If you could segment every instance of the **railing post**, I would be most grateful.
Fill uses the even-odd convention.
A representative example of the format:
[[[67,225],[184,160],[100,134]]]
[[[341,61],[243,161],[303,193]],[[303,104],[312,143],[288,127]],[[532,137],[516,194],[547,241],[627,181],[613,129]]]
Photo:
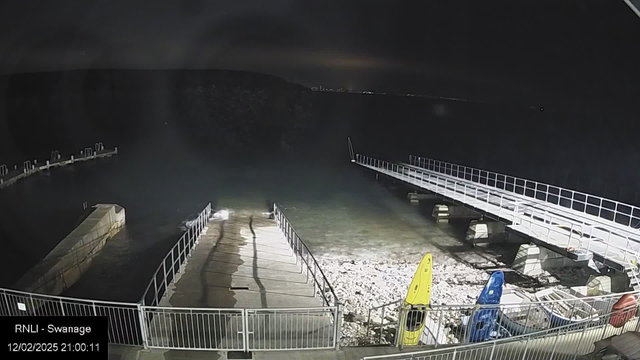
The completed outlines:
[[[608,256],[608,251],[610,243],[611,233],[611,231],[609,231],[609,233],[607,237],[607,245],[605,250],[605,254],[604,256],[605,262],[608,259],[607,254]]]
[[[316,268],[315,261],[314,263],[314,271],[312,272],[313,278],[314,291],[313,294],[314,298],[316,295],[316,286],[317,288],[316,273],[317,269]]]
[[[463,202],[467,203],[466,202],[467,189],[467,185],[465,182],[463,190],[464,191],[463,196]]]
[[[10,316],[13,314],[13,311],[11,311],[12,308],[10,307],[7,294],[5,290],[2,290],[2,294],[3,293],[6,306],[7,311],[7,315]]]
[[[558,340],[560,335],[560,331],[559,331],[555,333],[557,334],[556,335],[554,343],[551,354],[550,355],[549,360],[552,360],[556,350]]]
[[[158,294],[157,279],[156,281],[157,275],[157,271],[154,275],[153,280],[155,294],[154,292],[154,298],[156,301],[155,303],[156,305],[159,304]]]
[[[140,334],[142,338],[142,344],[145,350],[149,348],[148,343],[147,329],[147,325],[145,320],[144,309],[141,303],[137,303],[137,309],[140,326],[141,332]]]
[[[493,358],[495,351],[496,346],[496,342],[494,340],[493,344],[489,359],[489,360],[493,360]]]
[[[528,337],[526,342],[525,347],[522,358],[522,360],[526,360],[526,356],[529,344],[529,342],[531,338],[532,337]]]
[[[172,248],[171,251],[171,264],[172,276],[172,280],[175,284],[175,265],[174,248]]]
[[[306,270],[306,274],[307,282],[308,284],[309,276],[310,267],[309,264],[309,251],[307,251],[306,256],[306,262],[305,260],[306,266],[305,265]]]
[[[398,347],[401,351],[403,348],[404,337],[405,327],[405,323],[407,314],[406,310],[402,304],[400,308],[399,324],[399,328],[396,332],[398,338],[397,341]]]
[[[249,345],[248,316],[248,310],[246,309],[242,309],[242,320],[243,332],[242,330],[243,336],[243,347],[245,352],[249,352]]]
[[[334,323],[335,325],[335,333],[334,337],[335,345],[335,350],[338,351],[340,350],[341,327],[341,322],[342,320],[340,303],[335,299],[336,308],[335,315],[335,319]]]
[[[30,292],[29,296],[31,307],[32,310],[34,315],[35,315],[35,308],[33,300],[33,297],[31,293]]]
[[[486,192],[486,204],[485,211],[488,212],[488,208],[489,204],[490,204],[489,199],[491,195],[490,191],[488,189]]]
[[[608,322],[603,324],[603,332],[599,340],[605,339],[604,338],[609,324]]]
[[[438,322],[438,328],[436,333],[435,342],[435,348],[437,348],[439,344],[439,341],[438,341],[441,328],[442,328],[442,321],[444,312],[441,308],[440,313],[440,314]]]
[[[465,333],[463,333],[461,341],[464,341],[463,344],[466,344],[470,342],[471,333],[472,331],[473,321],[475,317],[475,315],[479,307],[477,304],[476,306],[474,306],[473,310],[469,318],[467,325],[461,330]]]
[[[384,318],[385,314],[386,306],[384,306],[382,307],[381,320],[380,327],[379,344],[383,343],[382,342],[383,330]]]
[[[579,353],[577,353],[583,339],[589,323],[591,322],[589,321],[585,321],[585,325],[579,340],[574,351],[574,354],[573,358],[574,360],[577,358],[578,354]],[[591,316],[591,311],[590,314]]]
[[[365,330],[365,338],[368,338],[369,336],[369,330],[371,326],[371,313],[373,309],[374,308],[369,308],[368,313],[368,315]]]
[[[167,275],[166,265],[166,261],[167,257],[166,257],[164,258],[163,259],[163,268],[164,278],[165,290],[165,294],[168,290]]]
[[[400,345],[400,341],[399,339],[401,330],[404,326],[404,322],[402,317],[403,315],[403,303],[400,303],[399,309],[398,312],[398,316],[397,320],[394,345],[397,347],[401,346]]]

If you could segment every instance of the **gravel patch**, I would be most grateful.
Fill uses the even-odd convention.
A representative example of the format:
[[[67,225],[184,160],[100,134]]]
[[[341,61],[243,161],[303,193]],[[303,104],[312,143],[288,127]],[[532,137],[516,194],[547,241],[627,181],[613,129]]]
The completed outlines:
[[[372,334],[367,335],[366,326],[369,309],[395,301],[403,300],[409,285],[423,254],[401,256],[373,253],[361,253],[355,256],[323,254],[319,262],[329,281],[333,284],[336,294],[343,303],[343,323],[342,344],[345,346],[366,344],[371,342]],[[433,279],[431,297],[431,304],[473,304],[490,275],[485,272],[474,268],[448,257],[439,255],[433,259]],[[386,312],[384,322],[397,321],[397,312]],[[381,322],[381,312],[375,312],[370,320],[373,324]]]
[[[381,310],[373,311],[369,320],[369,309],[397,301],[398,303],[386,308],[384,315],[384,324],[396,322],[398,315],[397,310],[405,296],[409,285],[417,267],[424,254],[389,254],[369,252],[360,252],[356,255],[332,254],[323,254],[318,259],[323,270],[343,305],[343,321],[341,342],[342,346],[350,346],[383,343],[389,343],[393,341],[395,326],[391,325],[385,328],[381,337],[378,324],[383,321]],[[443,254],[433,254],[433,278],[431,294],[431,305],[473,305],[489,277],[489,272],[475,268]],[[460,340],[453,334],[461,331],[465,314],[459,313],[444,317],[444,331],[449,343],[454,344]],[[538,280],[547,287],[567,289],[549,274],[545,273]],[[539,289],[525,289],[506,283],[504,289],[516,289],[531,294]],[[562,269],[564,275],[574,276],[573,272],[581,270]],[[375,332],[367,327],[368,320],[374,326]]]

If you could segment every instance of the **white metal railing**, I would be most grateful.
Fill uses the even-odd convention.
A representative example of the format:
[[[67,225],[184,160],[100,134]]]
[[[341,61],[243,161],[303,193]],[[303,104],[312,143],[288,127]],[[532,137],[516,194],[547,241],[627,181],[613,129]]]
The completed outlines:
[[[303,266],[303,270],[307,272],[307,276],[311,275],[314,286],[314,292],[321,294],[324,306],[336,306],[339,301],[330,283],[327,279],[317,261],[289,221],[286,216],[278,206],[274,203],[274,216],[276,220],[276,224],[280,228],[291,247],[298,260]]]
[[[363,357],[364,360],[382,359],[405,360],[452,360],[459,359],[488,360],[534,359],[575,360],[577,356],[591,353],[594,349],[594,342],[630,331],[638,331],[640,324],[638,317],[638,305],[601,315],[597,320],[591,319],[549,330],[544,330],[518,336],[474,344],[387,355]],[[624,324],[619,327],[615,327],[610,323],[619,321]]]
[[[308,308],[280,308],[276,309],[198,308],[141,306],[146,332],[146,342],[149,347],[163,349],[245,351],[267,351],[329,349],[334,348],[336,343],[333,319],[336,309],[332,307]]]
[[[618,223],[635,229],[640,226],[640,208],[614,200],[604,198],[535,181],[498,173],[436,160],[409,155],[409,161],[411,165],[418,166],[428,170],[460,178],[484,185],[511,192],[567,208]]]
[[[183,271],[183,267],[191,253],[197,244],[200,236],[205,228],[211,215],[211,204],[209,203],[199,214],[190,227],[186,230],[178,241],[167,254],[162,261],[153,275],[143,294],[141,301],[142,305],[151,306],[158,305],[166,292],[170,284],[176,279],[176,275]]]
[[[589,318],[597,319],[600,315],[608,313],[612,310],[613,306],[623,295],[628,294],[640,295],[638,291],[630,292],[563,300],[534,301],[515,304],[488,305],[472,304],[448,305],[430,305],[423,311],[425,320],[425,331],[424,342],[435,346],[472,343],[477,340],[472,336],[474,328],[477,324],[473,320],[476,315],[482,312],[492,312],[496,328],[504,328],[503,336],[516,336],[536,331],[557,328],[580,319]],[[389,344],[402,345],[402,341],[395,336],[401,332],[398,328],[398,319],[402,319],[410,309],[402,307],[400,299],[370,309],[365,327],[365,334],[364,339],[366,344]],[[548,321],[537,322],[541,319],[548,319]],[[563,316],[553,315],[562,312]],[[524,318],[524,323],[518,323]]]
[[[197,308],[143,306],[142,310],[144,323],[147,330],[147,345],[152,348],[194,350],[230,350],[242,351],[246,348],[245,335],[246,324],[243,309]]]
[[[613,234],[625,238],[626,246],[621,250],[634,250],[629,255],[629,259],[625,256],[623,261],[635,260],[640,249],[640,233],[632,228],[618,226],[623,224],[614,220],[621,217],[614,214],[611,220],[604,215],[611,209],[603,211],[601,206],[597,213],[586,211],[594,206],[588,202],[580,202],[580,197],[576,198],[576,194],[587,199],[599,199],[600,206],[604,201],[613,204],[614,200],[608,200],[545,184],[486,171],[433,160],[410,156],[410,164],[416,166],[452,177],[494,188],[498,190],[514,193],[521,199],[528,197],[560,207],[556,209],[551,208],[543,210],[551,219],[552,215],[560,215],[570,219],[571,227],[576,226],[588,228],[589,232],[576,229],[581,233],[594,237],[593,230],[597,232],[608,231],[607,237]],[[572,213],[573,210],[581,211],[595,218],[588,222]],[[529,204],[515,204],[525,209],[534,208]],[[571,198],[563,196],[563,192],[571,192]],[[617,204],[623,206],[632,206],[615,202]],[[545,191],[541,192],[540,187],[544,187]],[[605,259],[607,254],[607,249],[605,249]],[[505,180],[512,178],[512,182]]]
[[[631,261],[636,261],[640,252],[640,242],[633,229],[626,230],[617,228],[604,223],[591,224],[580,218],[572,218],[569,210],[539,209],[521,200],[517,194],[506,192],[496,188],[490,187],[409,165],[406,166],[368,157],[361,154],[356,154],[356,163],[445,196],[490,214],[518,226],[529,235],[549,243],[560,243],[567,251],[572,253],[591,252],[600,256],[606,261],[611,261],[626,268],[630,266]]]
[[[11,172],[6,165],[0,165],[0,188],[13,183],[19,179],[41,171],[47,170],[54,167],[72,164],[78,161],[85,161],[102,157],[110,156],[118,153],[118,148],[116,147],[112,150],[105,150],[102,142],[96,142],[93,147],[88,147],[80,151],[80,156],[76,158],[73,154],[62,159],[58,150],[51,151],[50,159],[43,162],[38,162],[37,159],[23,161],[21,170],[19,170],[17,164]]]
[[[276,224],[280,229],[287,240],[291,248],[307,277],[307,281],[312,280],[314,287],[314,294],[320,295],[323,302],[324,308],[330,308],[331,312],[330,316],[333,320],[333,337],[334,341],[331,347],[339,348],[340,329],[341,319],[341,305],[339,300],[335,293],[333,288],[323,272],[319,264],[309,249],[278,205],[274,203],[273,208],[273,212]]]
[[[140,321],[140,304],[82,299],[31,293],[8,289],[0,289],[0,316],[107,316],[109,327],[108,331],[109,343],[124,345],[143,345],[143,333]]]
[[[516,304],[484,305],[436,305],[427,308],[423,311],[406,308],[402,310],[405,316],[408,311],[420,311],[425,319],[425,335],[424,342],[435,346],[473,343],[485,341],[491,339],[516,336],[544,330],[559,331],[567,325],[587,319],[591,319],[595,322],[603,315],[611,312],[615,303],[621,298],[623,294],[612,294],[603,296],[579,298],[564,300],[540,301]],[[402,337],[400,335],[398,345],[402,345]]]
[[[156,271],[139,303],[128,303],[80,299],[31,293],[0,288],[0,316],[107,316],[109,325],[109,343],[167,349],[239,351],[251,351],[321,349],[339,348],[340,306],[331,287],[316,261],[283,214],[278,210],[279,224],[301,264],[305,264],[309,280],[313,280],[318,295],[331,306],[306,308],[249,309],[199,308],[187,308],[155,306],[183,267],[211,215],[211,206],[209,203],[164,259]]]
[[[368,312],[367,320],[364,326],[364,335],[362,339],[364,343],[363,345],[376,344],[380,345],[385,344],[397,344],[397,337],[394,335],[397,334],[398,322],[402,315],[402,299],[398,299],[398,300],[370,308]]]
[[[246,339],[248,351],[258,350],[263,351],[294,350],[332,349],[337,347],[339,343],[338,338],[340,334],[335,325],[339,323],[336,317],[338,313],[336,307],[320,307],[316,308],[289,308],[261,309],[245,309],[247,335]]]

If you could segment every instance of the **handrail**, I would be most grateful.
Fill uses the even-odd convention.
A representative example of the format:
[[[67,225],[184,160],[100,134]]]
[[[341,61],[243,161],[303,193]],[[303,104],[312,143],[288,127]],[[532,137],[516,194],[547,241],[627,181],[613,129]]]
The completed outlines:
[[[385,319],[386,309],[391,306],[396,305],[396,309],[390,308],[391,311],[403,310],[403,306],[398,304],[402,302],[402,298],[391,302],[390,302],[370,308],[368,311],[367,321],[364,328],[365,332],[365,338],[369,338],[371,329],[380,328],[380,332],[378,338],[378,343],[382,345],[383,329],[384,327],[396,324],[400,321],[400,315],[397,321],[391,321],[385,324]],[[371,320],[373,312],[380,309],[382,309],[380,316],[380,324],[372,325]]]
[[[566,237],[568,233],[559,230],[557,225],[571,221],[559,215],[553,215],[547,208],[543,211],[529,206],[524,206],[520,209],[525,211],[521,215],[517,210],[520,205],[516,199],[499,191],[504,189],[490,187],[484,188],[466,179],[455,178],[429,170],[416,167],[412,165],[406,166],[368,157],[361,154],[356,154],[356,162],[374,169],[380,169],[396,174],[401,174],[401,177],[413,179],[422,182],[426,182],[439,188],[444,188],[444,195],[460,196],[473,198],[485,204],[484,210],[489,211],[489,205],[497,207],[498,216],[509,216],[514,224],[529,223],[529,231],[533,231],[531,228],[536,214],[543,215],[543,221],[537,221],[537,225],[547,229],[546,238],[550,238],[552,231]],[[622,252],[625,267],[627,267],[628,256],[636,258],[638,251],[628,249],[630,244],[637,244],[639,241],[606,228],[600,227],[574,220],[576,224],[572,223],[568,236],[570,243],[574,238],[573,227],[578,224],[582,234],[590,235],[589,239],[580,235],[580,249],[584,249],[582,242],[587,244],[586,248],[588,252],[594,239],[602,240],[608,245],[604,252],[604,258],[608,259],[609,246]],[[626,241],[627,246],[623,248],[611,243],[612,234]],[[594,229],[604,234],[599,237],[594,236]],[[585,232],[585,227],[589,227],[589,233]],[[553,224],[554,217],[557,224]],[[559,219],[564,220],[559,223]],[[495,197],[494,201],[490,200]],[[508,206],[512,205],[513,209]]]
[[[524,210],[523,215],[526,215],[526,211],[532,212],[530,216],[519,216],[517,207],[521,205],[513,198],[515,207],[514,212],[514,216],[520,220],[527,217],[532,218],[534,214],[545,214],[544,218],[549,217],[551,222],[551,215],[547,209],[544,210],[544,212],[536,208],[529,206],[523,206]],[[625,237],[627,241],[638,242],[637,240],[629,238],[628,236],[622,235],[609,229],[604,229],[588,224],[583,221],[577,221],[574,219],[566,219],[566,223],[567,222],[579,223],[582,227],[587,227],[592,229],[596,229],[614,234],[621,237]],[[492,195],[500,197],[502,206],[502,199],[507,197],[502,193],[493,193],[489,190],[471,185],[467,187],[469,187],[471,189],[476,189],[476,194],[480,188],[483,190],[487,196],[487,198]],[[460,181],[465,183],[465,189],[467,188],[466,183],[477,184],[464,179],[454,178],[457,180],[450,180],[453,181]],[[443,174],[443,180],[449,180],[449,175]],[[624,251],[628,251],[628,249],[617,248]],[[436,178],[440,178],[440,177],[436,175]],[[431,171],[433,170],[428,170],[424,169],[427,171]],[[518,195],[523,195],[521,194],[515,193]],[[495,189],[503,190],[499,188]],[[591,233],[586,235],[592,235]],[[399,166],[404,168],[404,166]],[[444,185],[447,187],[447,184]],[[584,231],[581,233],[585,233]]]
[[[59,150],[52,150],[50,158],[40,163],[36,159],[23,161],[19,171],[17,163],[11,171],[5,164],[0,164],[0,188],[10,185],[23,178],[41,171],[47,170],[54,167],[69,165],[79,161],[85,161],[104,157],[108,157],[119,153],[117,146],[112,150],[105,150],[102,142],[96,142],[94,147],[85,147],[84,150],[80,150],[80,156],[77,157],[72,154],[61,160]]]
[[[590,317],[596,319],[604,312],[609,312],[617,301],[625,294],[639,295],[637,291],[596,296],[560,300],[531,300],[526,302],[511,304],[470,304],[452,305],[440,304],[436,305],[430,304],[423,309],[425,315],[431,319],[432,324],[424,330],[428,330],[436,343],[437,348],[440,344],[440,335],[444,335],[444,329],[451,325],[443,322],[443,318],[449,319],[467,317],[473,320],[475,313],[488,311],[501,313],[500,317],[509,318],[512,314],[516,314],[542,308],[552,311],[559,308],[557,304],[561,303],[571,311],[562,315],[569,319],[577,315],[583,316],[584,309],[581,305],[586,304],[591,307]],[[380,329],[378,343],[382,345],[382,330],[386,327],[397,325],[399,320],[403,317],[402,313],[412,310],[412,306],[401,305],[402,298],[388,303],[370,308],[367,321],[364,325],[365,339],[376,339],[370,335],[370,330]],[[469,325],[449,330],[448,335],[453,335],[460,344],[469,343],[471,332]],[[396,321],[385,322],[385,313],[399,313]],[[547,323],[547,326],[554,328],[563,324],[560,319]],[[371,324],[372,315],[374,311],[380,318],[380,323]],[[398,327],[396,327],[396,335],[398,332]],[[383,309],[381,315],[379,309]]]
[[[142,305],[148,305],[146,299],[152,285],[154,285],[154,300],[150,305],[158,305],[161,298],[158,293],[158,286],[156,278],[161,269],[164,269],[163,279],[164,291],[166,292],[169,284],[175,281],[175,276],[179,271],[181,265],[183,264],[180,260],[184,254],[184,262],[193,248],[197,245],[199,237],[211,215],[211,202],[199,214],[195,220],[195,224],[187,229],[173,247],[170,249],[161,262],[154,273],[142,296],[141,301]],[[172,278],[170,282],[166,282],[166,278],[169,274],[166,269],[166,262],[169,257],[172,257],[171,266],[171,270]],[[178,271],[175,271],[176,261],[174,254],[176,247],[178,250]],[[188,247],[186,241],[187,237],[189,241]],[[179,249],[182,243],[182,251]],[[191,234],[193,228],[195,232]]]
[[[283,231],[285,227],[290,228],[299,244],[306,250],[307,256],[311,258],[315,267],[319,271],[323,281],[322,285],[316,277],[315,272],[311,271],[311,267],[308,261],[302,253],[299,247],[297,247],[292,244],[290,239],[287,239],[298,257],[303,261],[307,268],[307,271],[311,273],[315,282],[321,290],[321,292],[324,301],[327,306],[331,306],[325,295],[325,285],[328,285],[333,298],[334,306],[339,304],[340,302],[336,295],[333,287],[326,277],[319,264],[309,249],[284,213],[274,202],[274,216]],[[286,226],[282,224],[282,220],[286,221]]]
[[[603,229],[597,226],[588,223],[580,219],[573,218],[566,220],[574,223],[578,223],[604,231],[609,231],[618,236],[625,237],[634,242],[640,242],[640,233],[629,230],[637,230],[633,228],[629,229],[618,228],[621,226],[625,226],[625,225],[611,220],[593,215],[585,212],[586,215],[595,217],[592,222],[606,226],[614,225],[617,232],[610,229]],[[489,185],[480,181],[476,182],[471,179],[461,178],[455,175],[441,172],[418,166],[412,164],[411,166],[418,167],[427,171],[434,171],[446,177],[473,184],[477,184],[502,191],[515,194],[517,196],[531,199],[534,201],[542,201],[554,206],[559,206],[552,212],[561,212],[565,214],[568,214],[575,209],[534,197],[529,196],[524,193],[519,193],[516,191],[511,191],[507,189]],[[543,203],[539,203],[535,205],[543,206]],[[633,235],[638,238],[637,240],[632,238]],[[569,199],[564,197],[560,196],[562,198]],[[547,212],[549,209],[545,209]]]
[[[137,303],[124,302],[116,301],[110,301],[95,299],[80,298],[76,298],[53,295],[44,294],[40,293],[34,293],[11,289],[5,288],[0,288],[0,294],[2,293],[13,294],[17,296],[30,297],[36,296],[37,297],[55,300],[75,302],[88,303],[94,304],[96,303],[109,305],[113,305],[130,306],[134,307],[138,305]]]
[[[599,316],[596,322],[592,318],[566,325],[521,335],[504,338],[476,343],[445,348],[439,348],[410,352],[394,354],[371,356],[364,357],[363,360],[384,359],[400,358],[418,356],[423,356],[435,353],[440,353],[444,351],[454,351],[458,352],[473,348],[483,348],[505,343],[514,343],[523,340],[542,338],[545,335],[551,334],[556,335],[584,331],[589,328],[593,328],[602,325],[606,328],[609,324],[611,317],[625,316],[627,314],[634,314],[637,318],[637,313],[634,311],[638,309],[638,304],[619,309]],[[638,326],[640,326],[640,320],[638,320]]]
[[[462,167],[464,179],[473,181],[473,177],[477,177],[477,183],[489,186],[489,182],[494,182],[493,187],[509,191],[506,188],[507,184],[512,186],[513,192],[520,194],[515,190],[520,187],[523,191],[522,195],[539,200],[537,194],[545,195],[545,201],[566,208],[608,220],[620,225],[630,227],[635,230],[637,227],[632,226],[633,219],[637,221],[637,226],[640,226],[640,207],[609,199],[557,186],[504,174],[446,162],[427,158],[418,157],[410,154],[409,158],[412,165],[416,162],[427,166],[417,165],[426,169],[460,178],[460,172]],[[629,223],[626,224],[616,221],[616,214],[629,217]],[[602,210],[613,213],[613,219],[608,219],[602,216]],[[586,211],[589,206],[598,210],[598,214],[591,214]],[[559,198],[557,204],[549,201],[549,195]],[[560,199],[569,200],[570,206],[568,207],[562,205]],[[572,206],[577,203],[583,205],[584,210],[578,210]],[[603,207],[603,203],[609,203],[615,206],[613,209]],[[623,212],[618,209],[621,207],[625,207],[629,209],[628,213]],[[589,199],[597,200],[598,204],[590,203]],[[533,191],[533,196],[527,195],[527,190]],[[500,182],[504,185],[502,189],[496,185]],[[563,196],[563,192],[570,194],[572,196]],[[556,189],[557,193],[550,192],[550,189]],[[585,199],[583,200],[576,199],[576,195]],[[541,187],[547,188],[545,191],[538,189]],[[471,175],[471,179],[467,179],[467,175]],[[513,181],[506,182],[510,177]],[[485,179],[485,184],[482,183],[481,179]],[[533,187],[526,185],[531,183]],[[450,173],[446,173],[448,169]]]

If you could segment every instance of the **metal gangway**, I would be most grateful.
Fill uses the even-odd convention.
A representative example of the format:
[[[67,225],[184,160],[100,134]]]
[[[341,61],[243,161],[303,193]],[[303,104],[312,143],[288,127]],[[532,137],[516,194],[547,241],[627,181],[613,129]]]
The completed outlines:
[[[139,302],[135,303],[84,299],[33,293],[12,289],[0,288],[0,316],[105,316],[108,321],[108,344],[142,347],[146,349],[223,351],[232,352],[315,350],[339,350],[340,344],[342,310],[340,301],[320,265],[281,209],[275,203],[268,221],[273,222],[275,234],[282,237],[296,260],[292,273],[306,279],[311,291],[305,296],[320,300],[317,306],[290,308],[276,307],[262,308],[176,307],[162,305],[162,299],[169,297],[174,293],[176,283],[187,271],[187,262],[197,256],[195,250],[215,215],[209,203],[192,222],[159,264]]]
[[[633,289],[639,290],[640,236],[640,208],[612,200],[531,180],[422,157],[410,155],[407,163],[387,161],[355,153],[349,139],[349,149],[352,162],[358,165],[432,193],[451,203],[471,208],[484,216],[507,224],[507,230],[544,247],[575,260],[586,260],[628,273]]]

